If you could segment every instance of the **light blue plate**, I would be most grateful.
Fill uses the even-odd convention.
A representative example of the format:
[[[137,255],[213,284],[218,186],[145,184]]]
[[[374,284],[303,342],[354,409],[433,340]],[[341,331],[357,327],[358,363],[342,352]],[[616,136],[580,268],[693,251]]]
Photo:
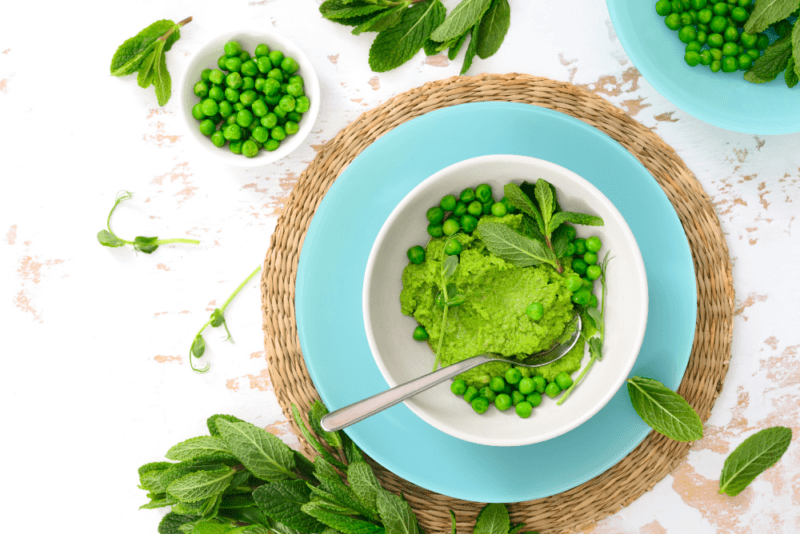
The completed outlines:
[[[793,133],[800,131],[800,88],[788,89],[782,72],[775,81],[765,84],[753,84],[744,80],[742,70],[735,73],[712,73],[709,68],[701,65],[690,67],[684,60],[685,44],[680,41],[676,32],[666,27],[664,20],[655,10],[655,0],[606,0],[614,28],[626,52],[636,67],[650,84],[669,101],[684,111],[706,122],[729,130],[760,135]]]
[[[647,270],[650,303],[648,325],[640,355],[631,374],[656,378],[674,390],[679,385],[687,365],[694,334],[696,314],[695,276],[688,243],[675,211],[651,175],[632,155],[608,136],[574,118],[537,106],[497,102],[460,105],[435,111],[403,124],[380,138],[353,161],[325,195],[309,227],[300,258],[296,286],[296,314],[301,346],[311,377],[325,404],[333,410],[388,388],[373,359],[366,338],[362,314],[362,285],[370,249],[381,227],[400,200],[425,178],[457,161],[489,154],[514,154],[542,158],[572,170],[597,186],[618,207],[637,239]],[[346,432],[367,454],[394,473],[422,487],[452,497],[481,502],[517,502],[556,494],[585,482],[611,467],[638,445],[650,430],[634,412],[624,386],[600,412],[578,428],[547,442],[518,447],[492,447],[461,441],[429,426],[401,404],[349,428]],[[599,365],[613,365],[614,354],[608,354]],[[558,409],[551,403],[541,409]]]

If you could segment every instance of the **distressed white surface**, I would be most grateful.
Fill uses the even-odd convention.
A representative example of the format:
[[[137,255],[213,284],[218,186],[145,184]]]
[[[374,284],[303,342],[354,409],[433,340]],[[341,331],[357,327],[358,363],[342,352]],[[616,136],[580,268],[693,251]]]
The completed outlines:
[[[257,281],[252,281],[225,314],[237,344],[223,343],[219,331],[206,333],[211,373],[192,374],[185,359],[192,338],[209,314],[264,257],[276,220],[297,177],[314,157],[315,149],[364,111],[405,90],[458,73],[461,63],[419,55],[398,70],[376,76],[366,65],[372,35],[350,36],[348,28],[320,19],[317,0],[200,1],[56,2],[6,3],[0,18],[0,159],[3,189],[0,199],[0,314],[5,351],[0,396],[4,423],[5,489],[0,531],[43,531],[50,520],[60,532],[154,533],[159,512],[135,510],[145,497],[137,487],[136,466],[158,458],[174,442],[205,432],[204,419],[212,413],[233,413],[272,430],[294,444],[266,375]],[[678,111],[638,76],[616,38],[603,1],[512,2],[512,27],[500,52],[488,61],[476,60],[470,73],[519,71],[583,85],[631,113],[675,148],[714,199],[733,256],[738,311],[730,372],[705,433],[685,463],[637,502],[588,531],[596,534],[791,533],[800,531],[800,446],[797,439],[781,462],[735,499],[715,495],[716,481],[726,454],[756,429],[782,423],[800,432],[800,330],[797,326],[799,244],[800,134],[759,138],[720,130]],[[301,44],[317,70],[324,92],[322,114],[304,147],[280,163],[257,171],[232,170],[194,155],[177,112],[177,98],[159,110],[152,89],[139,90],[133,77],[118,79],[107,75],[110,58],[119,43],[158,18],[180,19],[195,16],[167,57],[175,82],[191,56],[211,35],[242,26],[266,25]],[[95,238],[119,189],[135,191],[135,198],[118,208],[113,226],[120,235],[197,236],[201,246],[164,246],[151,256],[98,246]]]

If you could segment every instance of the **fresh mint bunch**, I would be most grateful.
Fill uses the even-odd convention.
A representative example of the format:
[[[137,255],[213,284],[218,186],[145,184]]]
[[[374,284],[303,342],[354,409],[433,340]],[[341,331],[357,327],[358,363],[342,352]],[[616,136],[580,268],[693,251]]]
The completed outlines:
[[[462,76],[469,69],[475,56],[485,59],[495,54],[499,49],[510,26],[510,7],[507,0],[462,0],[448,16],[440,0],[326,0],[320,7],[320,12],[324,18],[341,24],[353,26],[352,34],[357,35],[367,32],[378,32],[369,54],[369,64],[374,72],[384,72],[398,67],[408,61],[422,48],[428,56],[448,49],[448,57],[453,60],[469,37],[469,42],[461,71]]]
[[[205,341],[202,334],[208,326],[215,328],[223,326],[226,332],[227,336],[225,340],[233,343],[233,340],[224,317],[224,312],[228,306],[235,297],[254,276],[262,269],[259,265],[234,291],[227,299],[222,306],[213,310],[210,317],[198,332],[194,338],[190,348],[189,360],[191,369],[196,372],[203,373],[207,372],[211,367],[208,363],[201,369],[195,368],[192,358],[200,358],[204,355],[205,349]]]
[[[180,28],[191,21],[193,17],[189,17],[177,23],[170,20],[161,20],[152,24],[141,31],[135,36],[126,40],[117,50],[112,58],[110,70],[112,76],[123,76],[138,72],[137,82],[140,87],[145,88],[154,85],[159,106],[164,106],[168,101],[171,95],[171,78],[167,69],[165,54],[180,37]]]
[[[114,234],[110,227],[110,220],[117,206],[121,203],[132,198],[132,193],[128,191],[121,191],[116,196],[114,205],[110,211],[107,220],[107,229],[98,232],[97,237],[98,241],[101,245],[114,248],[126,245],[132,245],[134,250],[149,254],[153,253],[160,245],[176,243],[193,244],[199,244],[199,240],[181,238],[167,239],[161,239],[154,237],[136,236],[133,241],[123,239]]]
[[[758,84],[769,82],[777,78],[780,73],[785,71],[784,78],[789,89],[795,86],[800,78],[800,25],[795,21],[790,27],[789,18],[800,16],[800,0],[756,0],[753,9],[744,27],[744,31],[750,34],[756,34],[764,31],[771,27],[778,33],[779,39],[768,46],[761,57],[755,60],[752,66],[744,75],[745,80]],[[791,27],[790,31],[785,32],[783,28]]]

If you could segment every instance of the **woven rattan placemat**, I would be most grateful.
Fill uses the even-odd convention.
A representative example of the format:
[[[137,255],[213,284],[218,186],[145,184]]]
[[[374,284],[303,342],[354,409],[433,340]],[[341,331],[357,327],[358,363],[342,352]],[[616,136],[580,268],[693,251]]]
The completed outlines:
[[[732,335],[734,297],[731,266],[727,246],[711,201],[687,166],[660,137],[600,97],[566,83],[521,74],[483,75],[474,77],[456,77],[427,84],[397,96],[361,116],[326,143],[298,181],[277,224],[266,256],[261,284],[264,327],[270,374],[279,403],[291,422],[290,403],[296,403],[303,413],[318,395],[306,369],[299,344],[294,305],[296,275],[299,256],[310,220],[327,190],[347,165],[378,137],[409,120],[439,108],[479,101],[519,102],[548,108],[573,116],[613,137],[636,157],[657,180],[675,208],[685,230],[692,252],[697,281],[698,307],[696,331],[690,360],[679,391],[706,421],[728,370]],[[618,511],[651,489],[687,455],[690,444],[675,442],[653,432],[633,452],[606,472],[577,487],[551,497],[509,505],[513,523],[526,523],[526,530],[539,530],[542,534],[574,532]],[[377,466],[376,471],[385,488],[404,495],[416,511],[422,527],[429,533],[450,532],[449,510],[456,511],[460,532],[470,532],[481,505],[436,494],[412,484]],[[303,441],[307,454],[313,450]],[[292,423],[296,435],[300,430]]]

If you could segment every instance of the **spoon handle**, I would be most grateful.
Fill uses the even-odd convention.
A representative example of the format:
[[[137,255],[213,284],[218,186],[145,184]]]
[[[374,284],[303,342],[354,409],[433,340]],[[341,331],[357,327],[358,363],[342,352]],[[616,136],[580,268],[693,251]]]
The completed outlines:
[[[337,431],[363,420],[403,401],[440,383],[480,365],[493,361],[495,359],[485,356],[476,356],[443,368],[377,394],[325,415],[320,422],[323,429],[327,431]]]

